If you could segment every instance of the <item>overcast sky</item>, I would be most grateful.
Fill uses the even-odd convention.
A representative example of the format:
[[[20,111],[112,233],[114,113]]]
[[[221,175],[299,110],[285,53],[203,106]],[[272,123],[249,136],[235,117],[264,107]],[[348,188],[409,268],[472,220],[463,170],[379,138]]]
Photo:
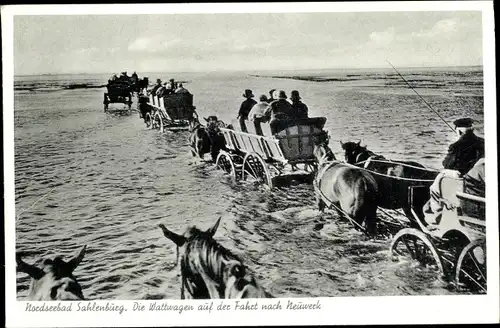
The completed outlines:
[[[78,16],[14,16],[14,58],[16,75],[47,73],[109,73],[135,70],[139,72],[238,70],[348,68],[385,67],[388,58],[396,67],[482,65],[482,33],[480,12],[369,12],[367,13],[229,14]]]

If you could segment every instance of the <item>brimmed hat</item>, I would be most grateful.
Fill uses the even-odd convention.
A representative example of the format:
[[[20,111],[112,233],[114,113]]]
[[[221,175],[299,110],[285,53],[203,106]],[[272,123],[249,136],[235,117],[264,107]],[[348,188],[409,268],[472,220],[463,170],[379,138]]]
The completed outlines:
[[[284,90],[280,90],[278,94],[278,99],[287,99],[287,98],[286,94]]]
[[[175,80],[172,78],[168,81],[173,82]]]
[[[157,83],[161,83],[162,82],[161,79],[158,78],[156,81]]]
[[[262,94],[259,98],[259,100],[263,102],[267,102],[268,100],[267,96],[263,94],[263,96]]]
[[[291,94],[290,98],[293,99],[295,99],[300,100],[301,98],[298,91],[297,90],[293,90],[291,93]]]
[[[472,127],[474,120],[470,118],[461,118],[456,120],[452,123],[454,124],[456,128],[468,128]]]
[[[243,95],[243,97],[250,98],[254,97],[253,92],[252,94],[252,90],[248,89],[246,89]]]

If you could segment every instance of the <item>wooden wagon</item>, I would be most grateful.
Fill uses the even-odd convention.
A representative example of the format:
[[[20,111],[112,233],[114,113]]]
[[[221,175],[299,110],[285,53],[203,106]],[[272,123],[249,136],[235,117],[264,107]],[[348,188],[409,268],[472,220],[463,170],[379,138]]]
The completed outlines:
[[[109,108],[109,104],[117,103],[121,103],[126,105],[128,110],[132,109],[131,108],[132,102],[132,89],[130,84],[126,82],[117,81],[106,86],[107,91],[104,95],[104,99],[103,103],[105,113]]]
[[[274,135],[258,135],[254,133],[242,132],[227,128],[221,128],[226,144],[226,150],[222,150],[218,155],[216,162],[217,167],[225,171],[235,178],[246,180],[252,178],[272,188],[279,177],[294,178],[305,178],[312,181],[312,176],[316,170],[316,163],[313,153],[314,143],[317,138],[327,138],[327,134],[323,129],[327,118],[321,117],[281,121]]]
[[[455,282],[457,288],[471,290],[478,293],[487,293],[486,256],[486,249],[485,198],[468,193],[464,189],[463,179],[445,177],[440,181],[440,185],[442,197],[443,211],[440,219],[436,225],[428,225],[425,221],[423,213],[418,213],[419,208],[412,207],[412,219],[419,224],[417,228],[406,228],[399,231],[393,239],[391,246],[391,254],[397,258],[406,257],[415,260],[429,268],[433,269],[439,274],[449,278]],[[413,186],[409,188],[409,196],[412,201],[422,193],[419,189],[424,187]]]
[[[145,105],[149,107],[144,116],[145,124],[149,127],[160,130],[162,132],[165,130],[186,130],[189,128],[189,124],[198,117],[195,106],[193,106],[193,95],[189,93],[173,93],[161,97],[149,95],[149,102]]]

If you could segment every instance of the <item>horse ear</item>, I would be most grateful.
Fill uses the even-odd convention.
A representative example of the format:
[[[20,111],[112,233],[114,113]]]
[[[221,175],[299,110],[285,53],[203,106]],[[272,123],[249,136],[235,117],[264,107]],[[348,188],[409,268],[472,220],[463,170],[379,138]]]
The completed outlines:
[[[68,264],[70,271],[73,272],[79,264],[80,264],[84,257],[86,252],[86,245],[84,245],[80,250],[78,254],[69,261]]]
[[[358,146],[360,146],[361,142],[361,138],[357,143]]]
[[[204,117],[203,118],[207,123],[208,121],[208,119]]]
[[[177,234],[167,229],[163,224],[159,224],[159,226],[162,230],[166,238],[167,238],[173,241],[176,245],[180,247],[181,246],[185,243],[186,240],[184,236],[180,235]]]
[[[16,254],[17,271],[26,273],[27,274],[32,278],[37,280],[43,277],[44,275],[44,271],[32,265],[30,265],[23,261],[22,258],[21,254],[17,253]]]
[[[208,233],[213,237],[215,234],[220,223],[222,217],[219,217],[219,218],[213,226],[207,230],[207,234]]]

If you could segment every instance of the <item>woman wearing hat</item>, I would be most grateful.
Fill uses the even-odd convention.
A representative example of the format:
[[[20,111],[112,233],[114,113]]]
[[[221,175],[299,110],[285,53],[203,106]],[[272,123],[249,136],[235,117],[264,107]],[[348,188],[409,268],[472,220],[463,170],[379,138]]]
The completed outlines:
[[[259,103],[255,104],[252,108],[248,116],[249,120],[253,121],[256,134],[259,135],[263,135],[263,132],[261,126],[261,122],[265,122],[265,113],[268,107],[269,107],[267,95],[261,95],[259,98]]]
[[[245,120],[248,120],[248,116],[252,108],[257,102],[253,99],[254,95],[250,89],[246,89],[243,95],[246,99],[242,103],[239,110],[238,117],[242,133],[243,132],[248,132],[245,122]]]
[[[469,118],[461,118],[453,121],[457,138],[456,142],[449,146],[448,152],[443,162],[444,170],[440,172],[433,183],[430,187],[431,199],[425,204],[423,209],[426,222],[430,224],[436,224],[441,216],[443,206],[441,200],[443,196],[441,192],[441,180],[446,177],[452,179],[461,180],[463,176],[469,172],[480,159],[484,157],[484,139],[473,134],[473,120]]]
[[[301,102],[301,98],[298,91],[294,89],[291,93],[291,97],[290,98],[292,102],[293,116],[295,118],[299,119],[308,117],[308,109],[307,105]]]

